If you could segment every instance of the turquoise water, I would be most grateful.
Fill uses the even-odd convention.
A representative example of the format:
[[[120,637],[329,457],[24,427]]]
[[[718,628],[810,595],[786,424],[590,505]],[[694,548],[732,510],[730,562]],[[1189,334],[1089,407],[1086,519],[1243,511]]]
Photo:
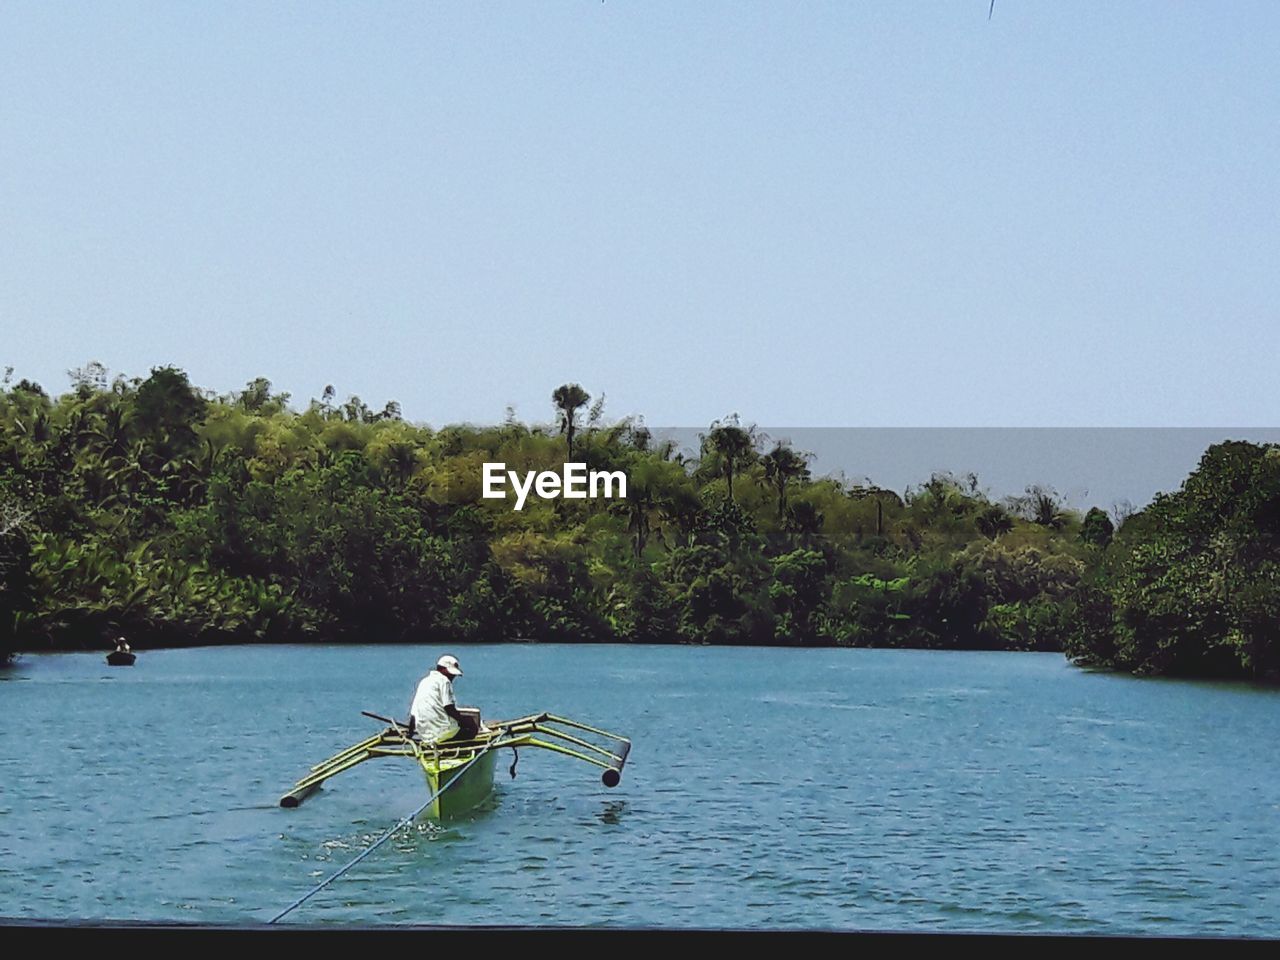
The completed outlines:
[[[571,924],[680,927],[1280,935],[1280,693],[1237,685],[1140,680],[1073,669],[1058,655],[897,651],[496,645],[460,648],[459,698],[494,719],[548,710],[628,734],[635,743],[620,787],[607,790],[592,767],[541,751],[522,750],[517,780],[508,780],[509,752],[500,757],[497,793],[478,815],[443,827],[427,823],[406,829],[287,919],[299,923]],[[296,810],[279,809],[275,801],[310,765],[379,728],[359,711],[405,714],[416,681],[441,650],[398,647],[254,647],[143,652],[134,669],[107,668],[100,653],[27,656],[0,681],[0,916],[51,919],[134,919],[236,924],[264,922],[425,800],[421,776],[405,761],[380,760],[343,775]]]

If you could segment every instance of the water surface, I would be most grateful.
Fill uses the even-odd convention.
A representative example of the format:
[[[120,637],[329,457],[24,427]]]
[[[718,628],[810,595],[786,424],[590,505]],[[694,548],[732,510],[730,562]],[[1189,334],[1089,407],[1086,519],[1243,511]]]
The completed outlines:
[[[495,719],[548,710],[628,734],[635,743],[620,787],[603,788],[593,767],[540,751],[522,750],[517,779],[508,780],[509,751],[499,757],[499,789],[486,808],[465,821],[406,829],[288,919],[308,923],[562,924],[682,927],[1280,935],[1280,740],[1275,735],[1280,693],[1242,685],[1155,681],[1078,670],[1051,654],[591,646],[495,645],[460,648],[459,699]],[[0,916],[51,919],[145,919],[237,924],[265,921],[361,850],[426,797],[421,776],[405,761],[372,762],[340,777],[296,811],[277,808],[278,797],[312,764],[378,729],[359,710],[403,715],[416,682],[441,650],[403,647],[249,647],[142,652],[134,668],[108,668],[99,653],[27,656],[0,681]]]

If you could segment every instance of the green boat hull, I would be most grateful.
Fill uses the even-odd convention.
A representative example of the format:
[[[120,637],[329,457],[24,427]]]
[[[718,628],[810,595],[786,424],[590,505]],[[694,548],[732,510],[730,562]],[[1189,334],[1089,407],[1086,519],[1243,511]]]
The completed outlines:
[[[465,754],[459,759],[443,759],[439,761],[424,758],[422,765],[430,795],[439,794],[420,816],[438,820],[452,819],[472,811],[486,800],[492,793],[497,750],[488,750],[468,767],[475,754]]]

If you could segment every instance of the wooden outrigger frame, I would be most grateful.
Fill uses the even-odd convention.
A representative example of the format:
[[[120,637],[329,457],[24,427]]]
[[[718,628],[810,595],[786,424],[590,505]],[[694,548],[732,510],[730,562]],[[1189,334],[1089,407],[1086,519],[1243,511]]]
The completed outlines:
[[[630,739],[569,719],[543,713],[482,726],[473,738],[433,744],[414,739],[404,725],[368,712],[364,715],[390,724],[383,731],[349,747],[313,767],[279,802],[282,807],[297,807],[329,779],[369,759],[384,757],[408,757],[416,760],[426,775],[429,787],[436,796],[455,786],[474,801],[488,795],[492,784],[492,760],[498,748],[535,747],[566,755],[603,769],[602,782],[609,787],[617,786],[631,746]],[[471,766],[487,756],[489,764],[481,764],[471,777],[472,789],[468,790],[462,782]],[[599,745],[577,734],[587,734],[606,741],[608,745]],[[431,815],[442,816],[438,800]],[[510,768],[514,777],[515,763]]]

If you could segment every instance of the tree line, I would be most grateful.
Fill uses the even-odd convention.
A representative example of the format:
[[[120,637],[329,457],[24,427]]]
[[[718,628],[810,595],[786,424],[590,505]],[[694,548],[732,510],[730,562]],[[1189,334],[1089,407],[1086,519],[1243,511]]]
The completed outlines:
[[[635,418],[606,422],[602,402],[574,383],[551,393],[552,424],[429,427],[406,422],[394,401],[376,411],[355,396],[340,405],[331,386],[298,411],[262,377],[227,395],[196,389],[182,370],[159,366],[145,378],[111,377],[100,364],[71,371],[72,389],[57,397],[9,372],[0,386],[0,651],[96,647],[120,631],[144,645],[316,641],[405,642],[530,641],[858,646],[1062,651],[1076,662],[1158,675],[1280,678],[1280,448],[1238,441],[1211,446],[1182,487],[1128,517],[1067,510],[1050,488],[996,501],[983,493],[976,478],[937,474],[901,494],[872,485],[812,475],[807,455],[732,416],[709,424],[694,455],[656,438]],[[627,500],[530,500],[522,511],[480,496],[482,463],[503,460],[512,470],[556,470],[568,459],[628,474]]]

